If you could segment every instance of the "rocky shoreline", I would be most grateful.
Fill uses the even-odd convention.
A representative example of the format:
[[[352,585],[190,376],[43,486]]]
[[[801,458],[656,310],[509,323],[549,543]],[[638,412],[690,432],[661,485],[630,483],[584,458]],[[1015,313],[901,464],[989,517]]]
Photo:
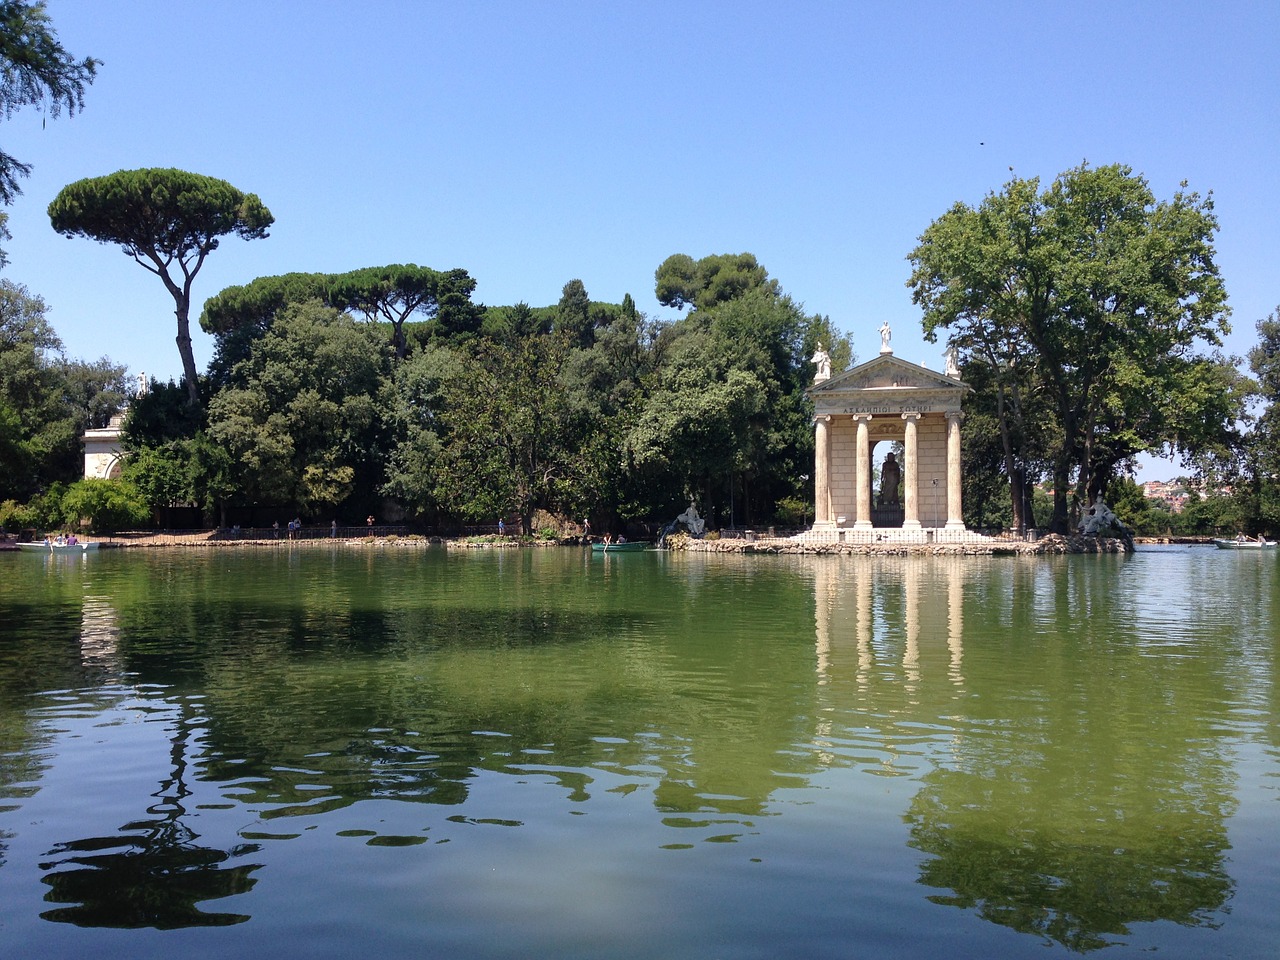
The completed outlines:
[[[983,556],[1026,556],[1080,554],[1125,554],[1133,551],[1132,543],[1120,538],[1085,536],[1064,536],[1052,534],[1030,542],[993,539],[955,543],[931,543],[915,544],[886,542],[864,543],[839,542],[831,543],[810,543],[778,539],[767,539],[752,541],[738,539],[698,540],[683,536],[668,538],[668,549],[692,552],[717,553],[798,555]]]
[[[785,539],[695,539],[684,533],[669,537],[665,545],[668,550],[695,553],[837,556],[841,555],[932,556],[1030,556],[1080,554],[1125,554],[1133,551],[1133,544],[1123,539],[1107,537],[1047,535],[1031,542],[991,539],[952,543],[835,542],[816,543]],[[483,537],[451,538],[417,535],[372,535],[352,538],[308,537],[298,538],[229,538],[209,533],[123,535],[99,540],[102,549],[124,549],[182,547],[229,549],[338,546],[350,547],[415,548],[442,546],[448,549],[510,549],[523,547],[586,546],[586,542],[578,536],[554,540],[531,540],[514,537]]]

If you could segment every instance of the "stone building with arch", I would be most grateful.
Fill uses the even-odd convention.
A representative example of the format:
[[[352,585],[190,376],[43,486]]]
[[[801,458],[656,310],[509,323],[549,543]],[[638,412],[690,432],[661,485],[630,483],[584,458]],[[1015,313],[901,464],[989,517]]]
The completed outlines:
[[[875,358],[832,377],[820,349],[817,376],[808,393],[815,405],[815,524],[803,538],[808,541],[839,541],[954,542],[983,538],[966,530],[963,519],[961,444],[961,399],[970,388],[961,381],[953,357],[949,356],[943,373],[894,357],[883,328],[881,353]],[[877,445],[901,444],[901,464],[892,454],[884,458],[895,466],[882,468],[880,492],[876,493],[873,466]]]
[[[84,478],[115,478],[119,476],[123,462],[123,452],[120,439],[125,414],[119,413],[112,417],[106,427],[86,430],[82,438],[84,446]]]

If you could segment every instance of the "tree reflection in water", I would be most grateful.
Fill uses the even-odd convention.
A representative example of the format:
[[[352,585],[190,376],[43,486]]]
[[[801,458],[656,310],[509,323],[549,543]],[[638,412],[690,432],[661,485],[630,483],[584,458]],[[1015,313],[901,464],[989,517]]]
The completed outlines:
[[[926,786],[914,799],[907,817],[911,832],[910,845],[933,856],[921,864],[919,883],[952,892],[928,897],[932,902],[974,910],[983,918],[1024,933],[1039,935],[1082,953],[1112,945],[1131,933],[1130,924],[1166,920],[1182,925],[1217,928],[1234,887],[1224,859],[1229,845],[1221,811],[1198,809],[1192,801],[1165,793],[1155,818],[1133,817],[1143,828],[1118,813],[1087,831],[1072,831],[1067,824],[1081,822],[1071,814],[1058,823],[1037,813],[1036,791],[1007,782],[1002,785],[959,771],[938,770],[928,775]],[[1016,807],[992,794],[1026,791],[1025,815],[1010,821],[1006,813]]]
[[[230,861],[259,851],[257,844],[238,844],[228,851],[199,845],[199,835],[183,822],[185,800],[192,794],[186,784],[187,766],[186,752],[190,723],[185,714],[177,719],[170,750],[171,773],[152,796],[158,801],[147,809],[148,817],[122,825],[119,836],[79,839],[57,845],[49,854],[52,859],[39,865],[50,888],[45,901],[72,905],[42,912],[42,919],[90,927],[178,929],[188,927],[234,925],[250,919],[247,914],[206,912],[197,908],[201,902],[248,892],[256,882],[251,875],[261,864],[225,865]]]

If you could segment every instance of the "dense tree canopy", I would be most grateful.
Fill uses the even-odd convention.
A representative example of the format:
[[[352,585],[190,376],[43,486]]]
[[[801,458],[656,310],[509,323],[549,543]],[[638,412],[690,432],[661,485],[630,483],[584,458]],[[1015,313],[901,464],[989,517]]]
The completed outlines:
[[[0,0],[0,112],[7,119],[23,108],[31,106],[56,117],[63,109],[72,115],[83,107],[85,88],[93,82],[100,62],[92,58],[77,59],[62,47],[42,3],[24,2],[20,0]],[[0,203],[10,204],[21,191],[17,180],[30,174],[30,166],[0,150]]]
[[[209,253],[217,248],[222,236],[235,235],[247,240],[265,237],[274,218],[256,195],[243,193],[228,182],[180,170],[152,168],[126,171],[78,181],[63,188],[48,208],[53,229],[68,237],[83,236],[100,242],[120,244],[124,252],[147,270],[159,276],[174,300],[178,332],[176,337],[190,403],[199,402],[199,382],[191,345],[189,321],[192,283]]]
[[[1038,181],[1015,178],[975,208],[959,203],[928,227],[911,255],[913,300],[923,307],[925,334],[933,339],[944,328],[966,366],[983,365],[994,395],[1015,502],[1023,500],[1018,486],[1038,447],[1048,455],[1054,486],[1053,529],[1067,529],[1069,494],[1081,502],[1106,489],[1118,466],[1142,451],[1188,450],[1230,431],[1239,391],[1222,389],[1230,367],[1219,355],[1200,352],[1218,344],[1227,327],[1226,293],[1214,259],[1213,238],[1217,225],[1211,198],[1179,191],[1171,201],[1157,201],[1145,180],[1121,164],[1094,168],[1084,165],[1065,172],[1042,192]]]
[[[705,310],[736,298],[757,287],[766,287],[775,293],[779,292],[776,283],[769,280],[765,268],[759,264],[752,253],[710,255],[697,260],[685,254],[672,254],[655,271],[656,288],[655,293],[660,304],[679,308],[690,306]]]
[[[86,428],[104,426],[109,418],[123,406],[125,392],[124,369],[104,358],[93,363],[65,358],[62,343],[46,319],[47,306],[41,298],[30,294],[24,286],[0,279],[0,499],[26,499],[55,482],[69,483],[82,475],[83,459],[80,438]]]
[[[390,324],[392,331],[391,343],[396,359],[404,359],[409,349],[404,329],[407,320],[415,314],[426,320],[438,319],[444,304],[444,322],[450,326],[445,333],[456,333],[455,323],[468,333],[478,325],[479,317],[465,310],[464,304],[468,304],[476,283],[462,269],[444,273],[412,264],[399,264],[351,271],[331,278],[326,301],[337,308],[359,313],[371,322],[382,321]]]
[[[360,489],[369,491],[381,480],[383,447],[381,436],[384,382],[387,374],[386,356],[373,331],[338,311],[313,302],[286,308],[235,373],[237,385],[224,388],[209,402],[208,435],[229,454],[234,467],[237,493],[241,501],[296,505],[310,514],[336,508]]]

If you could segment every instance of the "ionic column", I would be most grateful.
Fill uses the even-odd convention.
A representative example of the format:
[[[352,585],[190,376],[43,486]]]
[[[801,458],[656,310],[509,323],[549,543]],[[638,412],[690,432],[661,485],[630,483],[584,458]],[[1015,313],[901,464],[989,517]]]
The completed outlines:
[[[829,525],[831,521],[830,510],[829,461],[830,446],[829,429],[830,416],[816,416],[815,421],[815,459],[814,482],[815,510],[815,526]]]
[[[872,418],[870,414],[858,414],[853,417],[857,425],[856,458],[856,517],[854,527],[858,529],[872,529],[871,510],[871,460],[869,436],[869,423]]]
[[[962,508],[962,467],[960,426],[964,416],[958,412],[946,413],[947,425],[947,514],[946,528],[964,530]]]
[[[918,421],[921,415],[917,412],[905,412],[901,414],[905,423],[904,458],[904,516],[903,529],[920,529],[918,489]]]

